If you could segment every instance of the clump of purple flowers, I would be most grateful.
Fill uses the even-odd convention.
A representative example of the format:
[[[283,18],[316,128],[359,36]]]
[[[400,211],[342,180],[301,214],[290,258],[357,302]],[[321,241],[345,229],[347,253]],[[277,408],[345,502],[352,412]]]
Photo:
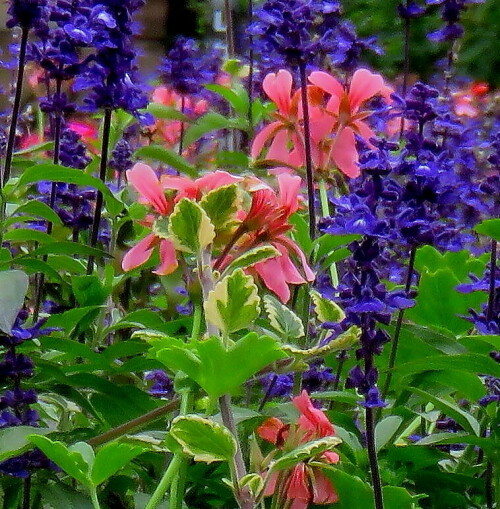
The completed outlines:
[[[182,37],[178,37],[164,59],[160,69],[163,79],[168,86],[172,87],[175,92],[182,96],[199,94],[205,85],[214,82],[216,77],[220,70],[221,63],[221,54],[217,51],[209,52],[203,51],[195,40]]]
[[[39,413],[30,406],[37,402],[37,395],[34,389],[24,387],[23,381],[32,377],[34,370],[34,363],[29,357],[16,351],[17,346],[42,335],[50,333],[51,329],[42,329],[43,321],[39,321],[34,327],[22,327],[28,316],[27,310],[20,311],[10,334],[0,333],[0,344],[5,350],[3,360],[0,364],[0,382],[4,387],[9,386],[4,392],[0,399],[0,429],[17,426],[39,426]],[[0,463],[0,473],[17,477],[25,478],[30,476],[33,470],[41,468],[53,468],[53,464],[39,451],[35,450]]]

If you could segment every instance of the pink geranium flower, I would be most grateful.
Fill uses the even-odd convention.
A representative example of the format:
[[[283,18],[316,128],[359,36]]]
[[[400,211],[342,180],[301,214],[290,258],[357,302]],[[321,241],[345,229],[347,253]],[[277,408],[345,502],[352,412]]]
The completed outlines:
[[[160,264],[154,272],[159,275],[167,275],[175,271],[178,265],[176,257],[176,251],[171,241],[167,239],[161,238],[152,233],[150,233],[126,253],[122,260],[122,267],[124,271],[128,271],[140,266],[147,262],[153,254],[155,247],[159,247]],[[173,208],[173,202],[166,199],[165,194],[159,180],[154,171],[150,166],[142,163],[136,163],[132,169],[126,172],[128,181],[136,190],[139,194],[139,201],[149,206],[160,216],[169,214]],[[151,227],[155,218],[153,215],[148,215],[142,223],[145,226]]]
[[[270,160],[274,160],[297,167],[303,164],[304,154],[300,131],[300,120],[301,112],[299,108],[300,91],[292,92],[293,77],[287,70],[280,70],[276,73],[270,73],[264,78],[262,86],[269,98],[275,103],[277,110],[274,114],[276,120],[262,129],[256,136],[252,144],[251,153],[253,158],[258,157],[266,145],[270,143],[266,158]]]
[[[301,444],[324,437],[335,435],[335,430],[325,414],[320,410],[314,407],[306,391],[303,391],[301,395],[292,399],[293,403],[301,414],[296,425],[285,425],[280,419],[273,417],[265,421],[257,430],[259,436],[285,452],[292,450]],[[291,509],[307,509],[311,503],[320,505],[327,504],[332,504],[338,501],[338,496],[330,480],[325,476],[320,467],[306,461],[299,463],[287,471],[280,481],[281,485],[279,489],[283,491]],[[326,465],[338,463],[339,457],[337,453],[328,451],[315,458],[315,462],[322,462]],[[265,491],[266,496],[272,495],[277,491],[278,475],[274,474],[268,481]]]
[[[312,120],[311,133],[313,140],[317,143],[331,134],[335,135],[329,149],[331,159],[341,172],[352,178],[358,176],[360,172],[358,165],[358,154],[355,143],[355,133],[367,141],[375,134],[364,120],[372,113],[368,111],[360,111],[361,106],[369,99],[379,94],[388,101],[393,90],[385,84],[382,76],[372,73],[366,69],[358,69],[354,74],[349,86],[345,87],[333,76],[323,71],[312,72],[308,79],[311,83],[330,95],[325,108],[325,114],[320,118]]]
[[[252,192],[252,201],[248,213],[239,218],[243,221],[234,235],[240,240],[236,244],[234,255],[226,257],[223,262],[217,261],[215,268],[224,268],[232,259],[254,247],[260,244],[273,244],[281,255],[255,264],[249,271],[259,276],[269,290],[276,294],[282,302],[287,302],[290,297],[290,290],[288,285],[303,284],[309,281],[313,281],[315,277],[304,254],[295,242],[284,234],[293,228],[289,221],[290,216],[298,210],[301,182],[301,177],[282,174],[277,177],[279,189],[278,193],[260,181],[257,189]],[[292,260],[291,255],[298,257],[304,274],[301,274]]]

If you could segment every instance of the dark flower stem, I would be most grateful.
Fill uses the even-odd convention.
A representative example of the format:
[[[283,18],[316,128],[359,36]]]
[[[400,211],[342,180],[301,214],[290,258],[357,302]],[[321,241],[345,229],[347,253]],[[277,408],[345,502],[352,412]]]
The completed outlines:
[[[404,53],[403,74],[402,95],[403,99],[405,99],[408,86],[409,74],[410,60],[410,56],[409,52],[410,46],[411,21],[409,16],[406,16],[404,20]],[[404,114],[401,118],[400,133],[400,140],[403,135],[405,124],[405,119]],[[408,9],[409,0],[406,0],[406,9]]]
[[[254,67],[254,58],[253,41],[253,37],[251,34],[249,37],[249,52],[248,56],[249,60],[249,72],[247,86],[247,92],[249,101],[248,116],[247,115],[249,130],[249,138],[252,138],[253,124],[252,99],[253,93]],[[249,22],[251,23],[253,19],[253,0],[248,0],[248,14]]]
[[[16,87],[8,139],[6,150],[5,162],[1,180],[0,181],[0,190],[4,187],[10,176],[15,142],[17,125],[19,115],[25,67],[26,52],[29,32],[29,29],[25,27],[22,30],[19,55]]]
[[[180,399],[177,398],[162,406],[154,409],[143,415],[130,421],[128,421],[114,428],[92,438],[86,442],[93,447],[95,447],[111,441],[133,431],[136,431],[157,420],[180,407]]]
[[[104,113],[103,128],[103,134],[101,154],[99,179],[105,184],[106,177],[111,126],[112,109],[106,109]],[[90,247],[94,248],[97,244],[98,236],[102,213],[103,201],[103,194],[98,190],[90,240]],[[95,257],[91,254],[88,259],[87,270],[88,275],[92,274],[94,266]]]
[[[366,438],[372,483],[374,494],[375,509],[383,509],[384,507],[382,492],[382,487],[375,443],[375,415],[374,408],[367,408],[365,409],[366,429]]]
[[[226,41],[228,56],[231,59],[235,57],[235,45],[234,32],[233,19],[230,0],[224,0],[224,13],[226,28]]]
[[[301,86],[301,97],[303,110],[305,155],[306,171],[308,194],[309,224],[309,231],[311,240],[314,240],[316,236],[315,201],[314,182],[311,148],[310,123],[308,99],[307,98],[307,90],[306,71],[305,64],[301,63],[299,66]]]
[[[260,403],[258,408],[258,412],[262,411],[266,403],[269,399],[271,394],[271,392],[276,384],[278,377],[278,375],[274,374],[272,379],[265,394]]]
[[[401,309],[398,314],[394,336],[393,342],[392,342],[390,355],[387,370],[387,374],[382,391],[381,396],[383,400],[385,399],[389,390],[392,379],[392,373],[396,362],[398,347],[404,314],[404,309]],[[405,289],[406,294],[409,294],[414,273],[414,268],[416,253],[416,247],[411,247]]]
[[[491,243],[490,273],[489,284],[489,288],[487,309],[487,313],[486,315],[488,324],[493,319],[494,315],[495,293],[496,278],[497,256],[497,241],[493,239]]]
[[[30,509],[31,505],[30,503],[31,495],[31,475],[24,479],[23,492],[23,498],[22,509]]]
[[[56,166],[59,164],[62,121],[62,115],[60,111],[57,111],[55,116],[53,137],[54,143],[53,162]],[[45,286],[45,273],[40,273],[37,279],[37,284],[33,316],[34,324],[38,319]],[[55,206],[57,187],[57,182],[52,182],[49,203],[50,208],[54,210]],[[59,77],[56,81],[56,97],[59,97],[61,93],[62,81]],[[47,224],[47,234],[51,235],[53,228],[53,223],[49,221]],[[45,255],[42,260],[47,263],[48,255]]]
[[[178,152],[179,156],[182,156],[185,130],[185,126],[183,121],[181,119],[180,134]],[[181,113],[184,114],[185,108],[185,97],[183,94],[181,97]]]

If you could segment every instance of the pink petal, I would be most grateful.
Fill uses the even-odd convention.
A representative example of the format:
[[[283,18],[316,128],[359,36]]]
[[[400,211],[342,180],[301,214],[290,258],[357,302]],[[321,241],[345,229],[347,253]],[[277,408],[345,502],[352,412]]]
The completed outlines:
[[[340,458],[338,454],[334,452],[328,451],[324,453],[323,453],[321,457],[321,459],[330,464],[335,464],[339,462]]]
[[[277,295],[282,302],[285,303],[290,299],[290,291],[289,289],[280,265],[277,258],[273,258],[256,264],[254,268],[264,283],[267,288]]]
[[[199,178],[195,182],[199,191],[203,192],[207,192],[218,188],[223,186],[232,184],[243,180],[242,177],[236,177],[225,171],[217,170],[217,171],[209,173]]]
[[[278,480],[279,472],[273,472],[271,474],[264,490],[264,494],[265,496],[269,496],[273,495],[276,489],[276,485]]]
[[[290,111],[292,83],[293,81],[292,75],[286,70],[279,70],[278,73],[270,73],[264,78],[262,86],[264,90],[269,97],[277,106],[280,113],[288,117]]]
[[[178,266],[176,255],[176,251],[171,241],[163,238],[160,242],[159,255],[160,253],[160,265],[153,272],[159,275],[166,275],[170,274],[176,270]]]
[[[177,190],[176,201],[178,201],[183,197],[187,197],[191,199],[196,199],[198,194],[198,187],[194,181],[186,177],[179,176],[163,175],[161,178],[161,184],[163,189]]]
[[[315,280],[315,275],[311,268],[310,268],[309,264],[305,255],[299,247],[294,241],[287,237],[283,236],[279,236],[278,241],[282,244],[287,247],[289,251],[292,250],[299,258],[302,264],[302,267],[304,271],[307,281],[311,282]]]
[[[336,503],[339,499],[338,495],[335,490],[332,483],[323,473],[319,468],[315,468],[314,471],[313,494],[313,502],[316,504],[331,504]]]
[[[354,124],[359,131],[359,135],[371,146],[372,146],[370,142],[369,143],[370,138],[372,138],[376,136],[374,132],[365,122],[358,120],[354,122]]]
[[[256,159],[261,153],[268,140],[275,136],[278,131],[283,128],[282,123],[278,122],[273,122],[262,129],[255,137],[252,144],[251,151],[251,158]]]
[[[299,196],[301,184],[301,178],[297,176],[293,176],[288,174],[282,174],[277,177],[279,189],[279,199],[280,205],[288,209],[288,215],[290,215],[297,211],[299,207]]]
[[[286,249],[276,243],[275,245],[283,255],[279,259],[280,267],[283,274],[287,283],[292,284],[301,284],[306,283],[306,281],[299,272],[291,260],[289,255]]]
[[[349,177],[354,178],[360,175],[360,171],[358,164],[357,166],[358,158],[358,153],[356,149],[354,132],[351,128],[345,127],[339,131],[334,141],[334,145],[332,149],[332,159],[339,170]]]
[[[155,173],[151,167],[142,163],[136,163],[132,169],[126,172],[128,182],[130,182],[141,196],[145,198],[149,204],[151,204],[158,213],[165,215],[169,213],[169,206],[164,194],[162,187]]]
[[[314,407],[309,397],[308,393],[304,390],[302,394],[292,399],[293,403],[302,415],[299,419],[299,426],[305,430],[312,433],[312,438],[320,438],[335,435],[334,429],[327,416],[320,410]]]
[[[306,471],[306,465],[302,462],[297,464],[294,468],[291,473],[287,492],[287,499],[298,499],[308,501],[310,497],[309,488],[307,480]]]
[[[256,429],[258,435],[265,440],[275,445],[276,445],[280,436],[285,426],[283,422],[279,419],[275,417],[269,418],[260,426]]]
[[[349,90],[349,101],[351,108],[351,112],[354,113],[358,110],[361,104],[378,93],[382,92],[386,92],[385,89],[384,81],[381,75],[372,73],[366,69],[358,69],[354,74],[352,78]]]
[[[340,97],[344,94],[344,88],[340,82],[335,78],[331,75],[323,71],[313,71],[309,77],[309,81],[323,90],[328,93],[332,95]]]
[[[288,144],[289,136],[288,132],[284,129],[277,132],[270,146],[266,156],[266,159],[278,161],[283,163],[287,163],[289,158],[289,153]]]
[[[154,234],[149,234],[140,241],[125,254],[122,260],[122,269],[125,271],[129,271],[145,263],[152,256],[153,249],[157,242],[157,239]]]

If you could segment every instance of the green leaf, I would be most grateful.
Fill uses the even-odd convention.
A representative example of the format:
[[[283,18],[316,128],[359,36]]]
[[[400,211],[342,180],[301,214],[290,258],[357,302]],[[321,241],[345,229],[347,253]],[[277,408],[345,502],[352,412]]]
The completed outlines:
[[[374,509],[372,488],[358,477],[347,473],[332,466],[322,468],[322,471],[331,481],[339,497],[339,501],[334,505],[335,509]]]
[[[200,206],[204,209],[215,228],[218,234],[234,222],[235,215],[241,204],[241,199],[238,188],[235,184],[225,185],[211,191],[204,196],[200,202]]]
[[[303,216],[295,212],[289,219],[290,224],[293,224],[294,228],[292,231],[292,235],[294,239],[299,245],[302,250],[306,255],[310,254],[313,248],[313,244],[310,238],[309,233],[309,226]]]
[[[333,250],[334,251],[341,247],[345,246],[355,240],[359,239],[361,236],[356,234],[344,235],[338,235],[324,234],[315,241],[315,245],[317,246],[317,250],[315,252],[315,259],[319,260],[324,257],[331,254]]]
[[[29,282],[28,276],[23,272],[18,270],[0,271],[0,331],[9,335],[11,331],[18,313],[23,305]]]
[[[270,471],[277,471],[290,468],[305,460],[318,456],[338,445],[342,442],[340,438],[333,436],[329,436],[303,444],[290,452],[282,456],[270,465]]]
[[[198,140],[207,133],[217,130],[234,128],[244,130],[248,127],[246,119],[234,119],[215,112],[208,112],[197,120],[197,121],[186,130],[184,138],[185,146],[187,147]]]
[[[51,150],[54,146],[54,142],[52,141],[48,141],[50,142],[45,142],[29,146],[29,147],[14,152],[14,156],[19,156],[33,153],[34,152]]]
[[[15,261],[16,265],[20,266],[25,270],[28,275],[35,274],[39,272],[45,274],[49,281],[54,282],[65,285],[67,284],[60,275],[58,271],[53,268],[49,263],[44,262],[44,261],[27,257],[17,258]]]
[[[437,408],[460,424],[464,429],[475,436],[479,436],[480,432],[480,426],[477,420],[470,414],[461,409],[457,406],[450,402],[417,388],[411,387],[409,390],[423,399],[432,403]]]
[[[80,306],[103,305],[109,294],[109,292],[103,285],[100,278],[94,275],[84,275],[82,276],[74,276],[71,280],[74,294]]]
[[[211,244],[215,237],[215,229],[204,209],[198,204],[186,198],[182,198],[175,206],[170,218],[168,230],[176,249],[189,253],[198,253]]]
[[[59,182],[84,186],[88,186],[99,190],[103,195],[105,199],[108,212],[113,216],[119,215],[123,208],[123,204],[115,198],[107,186],[99,179],[91,176],[79,170],[62,166],[46,163],[33,166],[24,171],[16,184],[16,188],[28,186],[35,183],[44,181]]]
[[[248,96],[244,87],[240,85],[235,85],[231,88],[215,84],[209,84],[205,88],[219,95],[228,101],[228,102],[235,111],[235,112],[241,116],[247,115],[249,104]]]
[[[383,419],[376,425],[375,432],[375,438],[376,448],[378,452],[385,447],[395,435],[403,421],[403,417],[392,415]]]
[[[483,221],[473,229],[480,234],[490,237],[495,240],[500,242],[500,221],[499,217],[494,219],[488,219]]]
[[[107,444],[101,447],[96,454],[91,473],[91,477],[92,483],[96,486],[100,485],[128,464],[128,463],[148,449],[142,446],[124,442],[118,442],[114,441]]]
[[[27,438],[67,474],[82,484],[88,486],[92,484],[89,475],[90,469],[92,465],[88,461],[90,455],[87,454],[83,455],[79,450],[70,450],[66,445],[61,442],[52,440],[46,437],[38,435],[31,435]]]
[[[252,276],[245,274],[242,269],[236,269],[233,273],[225,277],[215,285],[214,289],[210,291],[204,305],[206,319],[225,333],[227,334],[237,331],[246,327],[254,321],[260,314],[260,300],[257,287],[254,282]]]
[[[311,291],[311,297],[315,307],[315,312],[318,318],[322,322],[334,322],[334,323],[342,321],[345,317],[344,311],[334,302],[328,299],[324,298],[316,291]]]
[[[16,456],[23,452],[30,447],[30,442],[27,438],[33,434],[44,435],[52,432],[53,430],[46,428],[42,428],[30,426],[17,426],[15,427],[0,429],[0,461],[3,461],[14,456]]]
[[[440,444],[455,444],[464,443],[481,447],[483,450],[488,451],[499,447],[489,438],[479,437],[468,433],[460,432],[442,432],[429,435],[416,442],[416,446],[424,446]]]
[[[4,236],[4,240],[16,244],[16,243],[37,242],[40,244],[45,244],[55,242],[51,235],[41,231],[27,228],[19,228],[8,231]]]
[[[240,268],[242,269],[253,266],[258,263],[281,255],[277,248],[269,244],[254,247],[232,261],[225,271],[226,274],[230,273],[236,269]]]
[[[97,257],[104,257],[111,258],[110,254],[104,251],[87,246],[79,243],[68,241],[59,241],[57,242],[53,242],[37,249],[33,250],[30,254],[32,256],[41,256],[53,254],[62,254],[71,256],[76,255],[88,256],[91,255]]]
[[[167,106],[163,104],[157,103],[150,103],[146,111],[152,114],[156,118],[164,120],[178,120],[187,123],[191,123],[192,121],[189,117],[178,110],[176,108]]]
[[[235,454],[237,449],[237,444],[235,439],[226,427],[211,420],[196,415],[178,416],[173,420],[169,435],[174,440],[180,445],[184,453],[193,456],[194,460],[209,463],[221,461],[231,461]]]
[[[225,350],[220,338],[214,337],[191,344],[191,348],[180,340],[168,338],[152,341],[153,351],[157,359],[173,372],[182,371],[195,381],[214,399],[234,391],[263,368],[286,356],[282,351],[278,342],[274,339],[267,336],[260,336],[255,333],[249,333]]]
[[[267,294],[264,298],[264,308],[268,316],[270,325],[280,334],[281,338],[285,341],[292,339],[297,339],[305,335],[304,328],[301,319],[292,311],[273,296]]]
[[[135,157],[139,159],[149,159],[162,162],[193,178],[197,176],[198,172],[195,167],[189,164],[186,160],[170,149],[156,145],[150,145],[139,148],[135,153]]]
[[[440,327],[456,333],[463,333],[470,328],[470,323],[457,315],[467,315],[469,308],[478,306],[485,298],[478,292],[467,294],[460,294],[455,290],[460,281],[449,267],[432,272],[422,270],[418,295],[416,299],[416,307],[406,310],[406,316],[411,320],[421,325],[427,325]]]
[[[424,495],[417,495],[413,496],[405,489],[401,487],[393,486],[384,486],[382,489],[383,493],[384,507],[388,509],[413,509],[416,507],[416,503],[418,499],[427,497]]]
[[[458,355],[438,355],[431,357],[426,357],[416,361],[399,364],[395,367],[395,371],[399,376],[404,377],[412,376],[418,373],[435,370],[446,370],[450,369],[457,370],[462,370],[476,374],[478,373],[500,377],[500,366],[494,360],[487,356],[476,354],[462,354]]]
[[[335,339],[324,345],[307,349],[300,349],[291,345],[282,345],[282,349],[291,356],[295,357],[299,359],[324,356],[329,353],[342,350],[345,350],[351,347],[358,342],[361,334],[361,329],[356,326],[351,326],[348,330],[342,333]]]
[[[62,225],[62,221],[56,212],[55,212],[46,204],[40,201],[36,200],[31,200],[18,207],[14,212],[13,215],[26,214],[42,218],[56,225]],[[8,219],[18,220],[22,218],[15,217],[17,218],[13,217]]]

